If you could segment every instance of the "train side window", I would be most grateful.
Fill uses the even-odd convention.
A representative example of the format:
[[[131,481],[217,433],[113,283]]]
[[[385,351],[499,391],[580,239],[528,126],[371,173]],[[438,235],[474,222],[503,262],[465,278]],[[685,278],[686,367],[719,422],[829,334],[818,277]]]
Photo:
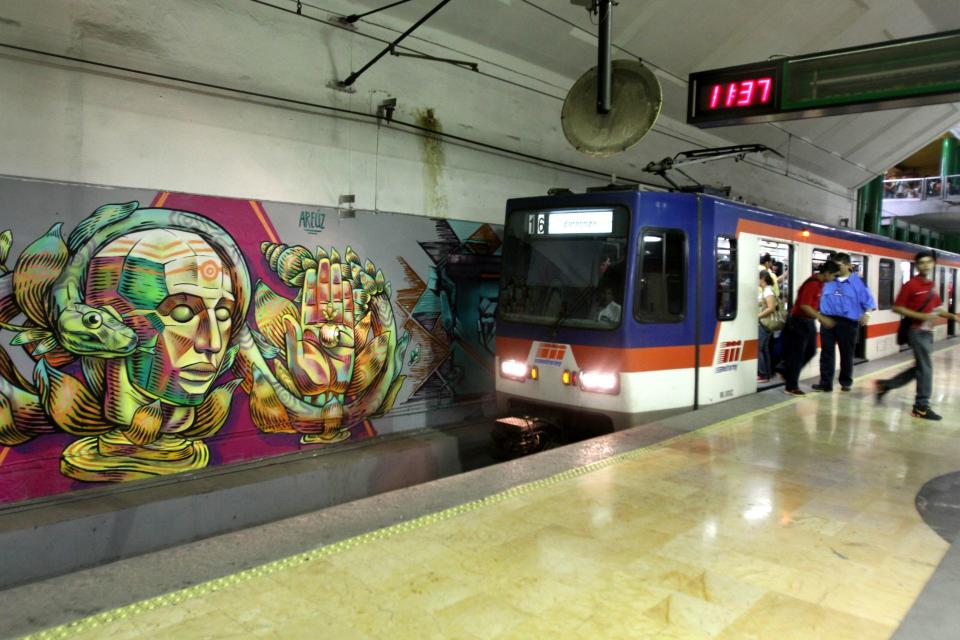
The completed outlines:
[[[835,251],[821,248],[814,248],[812,254],[812,268],[811,273],[816,273],[821,265],[828,260]]]
[[[900,264],[901,280],[901,284],[904,284],[910,280],[914,274],[915,267],[913,263],[906,261],[901,261]]]
[[[639,245],[639,265],[634,306],[634,315],[639,322],[680,322],[684,317],[686,297],[686,281],[685,266],[687,262],[686,234],[682,230],[674,229],[642,229]]]
[[[733,237],[721,235],[716,238],[715,254],[716,262],[717,292],[717,319],[722,321],[735,319],[737,314],[737,240]]]
[[[879,276],[877,301],[879,310],[886,310],[891,308],[894,298],[894,285],[896,269],[894,261],[889,259],[881,259],[879,263]]]

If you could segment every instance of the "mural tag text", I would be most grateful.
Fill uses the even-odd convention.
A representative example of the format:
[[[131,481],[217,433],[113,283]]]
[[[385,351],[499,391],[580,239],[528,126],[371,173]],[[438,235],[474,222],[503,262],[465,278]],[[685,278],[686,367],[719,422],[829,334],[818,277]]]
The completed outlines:
[[[299,223],[299,227],[310,234],[315,234],[319,233],[325,229],[325,218],[326,214],[324,212],[316,211],[302,210],[300,214]]]

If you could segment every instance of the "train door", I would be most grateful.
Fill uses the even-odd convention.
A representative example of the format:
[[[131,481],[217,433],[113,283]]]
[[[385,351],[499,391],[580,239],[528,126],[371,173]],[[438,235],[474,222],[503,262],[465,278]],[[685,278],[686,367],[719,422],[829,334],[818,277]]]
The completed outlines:
[[[941,265],[937,270],[936,285],[938,294],[943,304],[945,305],[947,301],[947,277],[948,269]],[[943,334],[941,337],[939,329],[936,334],[936,339],[945,339],[949,334],[949,329],[945,325]]]
[[[705,249],[698,241],[702,202],[678,197],[663,197],[659,199],[641,199],[641,209],[637,217],[641,222],[635,232],[637,257],[633,279],[633,298],[630,310],[637,341],[650,360],[658,358],[663,362],[655,366],[647,362],[639,364],[642,371],[657,370],[657,376],[649,377],[650,383],[637,388],[637,400],[652,410],[682,406],[697,406],[698,388],[697,363],[703,352],[695,347],[698,328],[703,329],[703,312],[697,296],[702,285],[702,271],[714,248]]]
[[[898,295],[900,289],[912,278],[915,273],[915,264],[910,261],[899,261],[900,277],[901,283],[897,290]],[[899,346],[899,350],[902,351],[909,349],[909,345],[904,344]]]
[[[946,300],[948,305],[948,310],[955,314],[957,310],[955,295],[958,270],[954,268],[948,269],[947,292],[947,296]],[[947,329],[948,337],[956,336],[956,321],[952,320],[948,320]]]
[[[776,303],[782,306],[785,312],[789,310],[791,301],[790,290],[792,280],[793,262],[793,245],[775,239],[761,238],[759,242],[759,253],[760,259],[767,255],[771,257],[774,266],[772,276],[776,278],[779,295]],[[758,368],[757,387],[762,389],[779,384],[779,378],[773,374],[782,359],[782,340],[780,331],[775,331],[765,344],[758,341]],[[765,377],[759,370],[760,356],[768,359],[770,372]],[[766,351],[761,355],[761,350]]]
[[[870,282],[868,281],[869,265],[869,257],[861,254],[851,254],[851,263],[853,266],[853,272],[859,276],[868,289],[870,288]],[[856,364],[867,360],[866,350],[867,328],[864,324],[859,327],[854,357]]]

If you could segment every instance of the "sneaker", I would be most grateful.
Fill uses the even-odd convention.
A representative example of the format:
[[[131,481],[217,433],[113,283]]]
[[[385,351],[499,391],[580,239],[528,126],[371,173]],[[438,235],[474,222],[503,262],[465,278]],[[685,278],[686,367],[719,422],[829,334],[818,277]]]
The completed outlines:
[[[883,380],[876,381],[875,396],[875,400],[878,404],[882,403],[885,396],[890,390],[886,385]]]
[[[813,385],[812,384],[812,389],[819,392],[832,392],[832,387],[828,387],[818,383]]]
[[[921,407],[913,406],[912,416],[918,418],[935,421],[941,420],[943,416],[941,416],[928,407]]]
[[[846,392],[850,392],[851,390],[851,386],[841,386],[841,391]]]
[[[757,382],[762,384],[770,382],[770,378],[757,376]]]
[[[799,389],[783,389],[783,392],[788,395],[795,396],[805,396],[806,394],[805,392]]]

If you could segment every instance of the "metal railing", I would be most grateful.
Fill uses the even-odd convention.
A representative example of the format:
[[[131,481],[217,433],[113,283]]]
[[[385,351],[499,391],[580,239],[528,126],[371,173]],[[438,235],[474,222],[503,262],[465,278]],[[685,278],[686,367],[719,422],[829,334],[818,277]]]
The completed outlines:
[[[931,200],[936,199],[948,200],[954,202],[960,201],[960,173],[944,176],[934,176],[919,178],[906,178],[883,181],[883,199],[889,199]]]

